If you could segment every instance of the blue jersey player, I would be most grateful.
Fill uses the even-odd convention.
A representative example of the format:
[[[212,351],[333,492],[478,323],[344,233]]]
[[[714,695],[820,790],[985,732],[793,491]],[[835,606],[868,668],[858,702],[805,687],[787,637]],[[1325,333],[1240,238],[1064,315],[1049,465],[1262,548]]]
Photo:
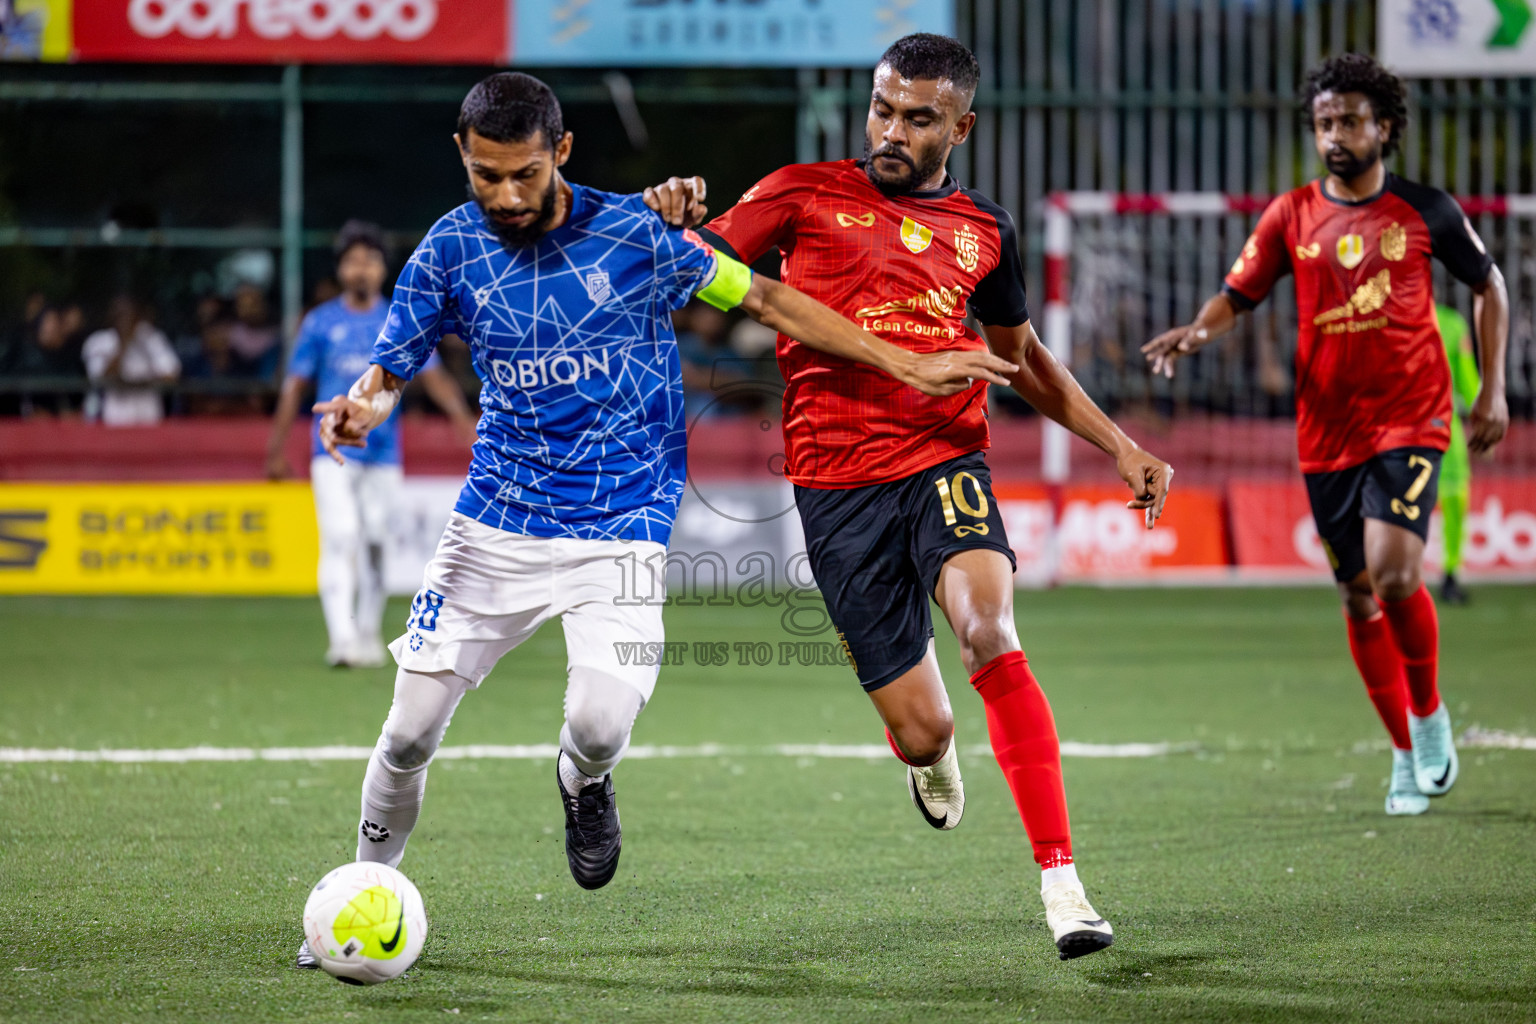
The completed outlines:
[[[627,747],[634,720],[654,690],[658,668],[621,662],[616,641],[662,642],[661,605],[625,602],[623,581],[639,567],[641,593],[660,563],[684,486],[685,431],[679,357],[669,313],[696,296],[721,308],[742,307],[749,315],[810,345],[873,365],[932,394],[956,394],[973,378],[999,379],[1012,365],[988,353],[962,352],[916,355],[873,337],[824,306],[718,253],[689,231],[672,230],[635,195],[614,195],[567,182],[559,172],[573,145],[552,91],[527,74],[499,73],[474,86],[462,105],[456,138],[474,199],[443,217],[422,241],[403,272],[370,368],[345,395],[317,405],[327,448],[363,444],[370,427],[388,418],[402,385],[423,367],[441,333],[451,330],[469,343],[483,387],[481,419],[468,478],[401,636],[389,647],[399,664],[394,701],[365,775],[357,857],[396,866],[419,813],[427,766],[460,699],[505,655],[551,618],[560,617],[567,642],[568,676],[556,777],[565,812],[568,864],[577,884],[595,890],[616,872],[621,838],[611,773]]]
[[[310,477],[319,530],[318,588],[329,639],[327,662],[336,667],[375,667],[386,663],[380,636],[385,603],[384,546],[390,513],[396,504],[402,475],[399,415],[392,416],[370,434],[365,445],[343,466],[328,457],[319,440],[319,416],[315,417]],[[387,269],[385,243],[377,226],[350,220],[336,238],[337,275],[343,294],[314,308],[301,323],[268,443],[267,476],[277,480],[293,474],[283,450],[305,393],[312,387],[319,397],[344,391],[371,363],[375,341],[384,325],[389,307],[381,292]],[[425,388],[463,434],[474,437],[474,422],[458,385],[433,357],[419,375]]]

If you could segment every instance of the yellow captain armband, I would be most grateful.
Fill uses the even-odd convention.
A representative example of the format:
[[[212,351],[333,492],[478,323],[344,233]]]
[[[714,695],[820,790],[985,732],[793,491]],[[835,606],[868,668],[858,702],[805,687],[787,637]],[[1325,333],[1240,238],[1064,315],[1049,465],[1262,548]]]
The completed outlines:
[[[714,254],[716,263],[715,273],[707,285],[696,294],[698,298],[723,311],[728,311],[740,305],[745,298],[751,286],[752,272],[748,266],[717,250]]]

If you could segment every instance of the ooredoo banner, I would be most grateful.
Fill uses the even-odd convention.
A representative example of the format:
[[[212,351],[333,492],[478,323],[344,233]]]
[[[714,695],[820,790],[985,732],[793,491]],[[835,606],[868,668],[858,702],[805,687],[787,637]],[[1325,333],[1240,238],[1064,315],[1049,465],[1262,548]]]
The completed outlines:
[[[74,47],[79,60],[205,62],[330,62],[497,63],[505,57],[507,36],[507,0],[74,0]]]
[[[1330,566],[1311,516],[1304,485],[1297,481],[1234,481],[1229,488],[1235,559],[1240,569],[1283,574],[1316,574],[1327,580]],[[1481,575],[1536,576],[1536,478],[1474,477],[1462,556],[1464,570]],[[1438,508],[1432,515],[1424,562],[1433,571],[1443,564],[1443,520]]]

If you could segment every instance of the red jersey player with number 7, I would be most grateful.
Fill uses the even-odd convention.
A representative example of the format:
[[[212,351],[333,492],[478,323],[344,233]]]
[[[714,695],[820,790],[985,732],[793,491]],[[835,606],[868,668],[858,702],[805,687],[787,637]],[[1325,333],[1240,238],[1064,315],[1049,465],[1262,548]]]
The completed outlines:
[[[1050,707],[1021,650],[1013,614],[1013,561],[982,450],[989,446],[984,380],[953,397],[929,397],[885,374],[815,352],[780,333],[776,353],[788,386],[783,401],[786,474],[795,485],[811,567],[856,674],[882,716],[894,752],[907,765],[909,795],[925,820],[936,829],[954,828],[964,806],[950,707],[932,645],[929,595],[939,604],[958,640],[964,664],[985,705],[991,744],[1023,817],[1042,875],[1042,895],[1061,959],[1092,953],[1112,943],[1112,927],[1088,904],[1073,861],[1057,734]],[[1136,445],[1094,404],[1039,340],[1030,323],[1014,226],[1007,212],[946,174],[947,157],[976,123],[970,105],[979,78],[976,57],[952,38],[916,33],[892,44],[875,71],[863,159],[790,166],[770,174],[699,233],[749,264],[775,246],[783,253],[783,278],[887,340],[915,352],[990,349],[1017,367],[1007,382],[1036,408],[1112,455],[1150,529],[1166,498],[1171,468]],[[985,339],[964,323],[968,311],[980,321]]]
[[[1304,108],[1329,174],[1272,202],[1227,276],[1223,291],[1206,302],[1193,323],[1166,332],[1142,347],[1154,370],[1172,376],[1175,363],[1231,329],[1238,313],[1255,307],[1284,273],[1295,274],[1299,322],[1295,389],[1300,457],[1314,518],[1340,588],[1352,655],[1395,749],[1385,813],[1416,816],[1454,784],[1458,769],[1449,714],[1437,693],[1438,625],[1434,603],[1420,573],[1442,456],[1448,446],[1453,413],[1449,367],[1435,317],[1431,257],[1474,290],[1483,387],[1471,411],[1471,451],[1488,451],[1503,437],[1509,420],[1503,387],[1509,304],[1502,276],[1455,200],[1442,191],[1403,180],[1383,167],[1402,139],[1408,116],[1402,83],[1368,56],[1348,53],[1321,63],[1308,76]]]

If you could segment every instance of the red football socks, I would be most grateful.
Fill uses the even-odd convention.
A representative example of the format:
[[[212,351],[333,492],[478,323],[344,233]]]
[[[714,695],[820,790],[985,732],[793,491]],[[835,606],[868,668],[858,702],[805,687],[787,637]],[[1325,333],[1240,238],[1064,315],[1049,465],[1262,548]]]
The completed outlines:
[[[1428,588],[1421,584],[1419,590],[1406,599],[1398,602],[1380,602],[1405,665],[1411,710],[1417,717],[1427,717],[1439,707],[1440,701],[1437,685],[1438,663],[1438,621],[1436,609]]]
[[[1070,831],[1057,732],[1050,707],[1021,650],[998,656],[980,669],[970,680],[984,700],[991,746],[1011,790],[1032,845],[1035,860],[1043,870],[1072,863]]]
[[[1366,621],[1346,616],[1351,651],[1370,698],[1388,731],[1394,747],[1403,750],[1411,749],[1406,716],[1408,697],[1404,660],[1393,637],[1393,632],[1385,614],[1379,614]]]

